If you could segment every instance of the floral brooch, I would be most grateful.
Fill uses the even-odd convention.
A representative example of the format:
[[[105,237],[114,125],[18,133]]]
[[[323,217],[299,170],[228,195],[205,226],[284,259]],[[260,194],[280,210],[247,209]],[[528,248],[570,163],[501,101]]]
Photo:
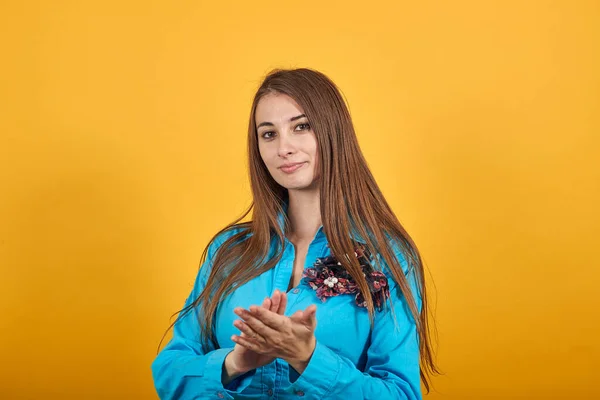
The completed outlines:
[[[355,281],[334,256],[330,256],[322,258],[318,258],[312,267],[305,269],[303,275],[303,279],[316,293],[317,297],[324,302],[327,298],[343,294],[355,294],[355,302],[360,307],[366,307],[366,302]],[[385,301],[390,295],[388,281],[387,277],[381,272],[373,269],[370,262],[371,256],[367,249],[357,245],[354,254],[361,266],[372,296],[374,304],[377,310],[381,310]]]

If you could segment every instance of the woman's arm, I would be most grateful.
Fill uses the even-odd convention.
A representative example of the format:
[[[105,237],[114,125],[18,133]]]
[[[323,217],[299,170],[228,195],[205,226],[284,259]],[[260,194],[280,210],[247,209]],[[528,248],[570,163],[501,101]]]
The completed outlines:
[[[241,377],[228,385],[224,386],[222,382],[222,373],[225,358],[234,348],[223,348],[204,353],[200,341],[200,329],[197,309],[195,308],[175,322],[172,340],[165,346],[152,363],[152,373],[156,390],[161,400],[182,400],[211,398],[215,396],[230,399],[234,394],[242,392],[249,384],[251,377]],[[198,297],[206,285],[216,250],[226,238],[219,239],[209,246],[206,260],[200,269],[192,291],[185,303],[186,307]]]

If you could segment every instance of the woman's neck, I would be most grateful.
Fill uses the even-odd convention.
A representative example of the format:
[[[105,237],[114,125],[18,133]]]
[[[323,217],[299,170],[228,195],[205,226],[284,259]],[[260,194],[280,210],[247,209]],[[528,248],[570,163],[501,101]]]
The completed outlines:
[[[318,191],[295,191],[289,190],[289,205],[287,213],[291,225],[288,237],[291,242],[295,244],[308,244],[312,241],[321,225],[322,225],[320,207],[320,197]]]

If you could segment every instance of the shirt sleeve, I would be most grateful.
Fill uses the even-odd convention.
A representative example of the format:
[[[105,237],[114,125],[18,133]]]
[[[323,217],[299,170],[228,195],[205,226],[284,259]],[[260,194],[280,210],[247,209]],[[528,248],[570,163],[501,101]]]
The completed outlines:
[[[251,372],[239,377],[224,387],[221,380],[222,368],[226,356],[234,347],[216,349],[205,353],[202,349],[200,338],[199,311],[196,307],[183,317],[178,319],[174,326],[173,337],[154,359],[151,367],[155,388],[160,399],[165,400],[220,399],[231,399],[248,387],[255,374]],[[185,307],[192,303],[200,294],[205,287],[212,265],[215,252],[218,247],[215,240],[209,247],[206,260],[200,269],[191,293],[185,303]]]
[[[288,392],[305,394],[311,398],[336,399],[362,398],[367,399],[405,399],[412,400],[421,399],[419,360],[419,344],[416,326],[407,303],[399,288],[391,280],[390,301],[393,306],[376,313],[374,325],[371,335],[371,342],[367,352],[367,361],[364,372],[356,368],[353,362],[324,345],[317,342],[314,352],[307,367],[294,383],[287,388]],[[409,273],[405,272],[412,292],[416,293],[416,280],[414,272]],[[421,310],[421,299],[417,297],[417,307]]]

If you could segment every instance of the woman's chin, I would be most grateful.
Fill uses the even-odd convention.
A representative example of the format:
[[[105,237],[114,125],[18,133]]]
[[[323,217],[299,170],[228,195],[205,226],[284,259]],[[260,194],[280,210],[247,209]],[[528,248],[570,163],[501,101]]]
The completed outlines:
[[[314,182],[307,182],[305,183],[293,183],[295,184],[287,183],[280,186],[282,186],[289,191],[309,191],[318,189],[318,185]]]

